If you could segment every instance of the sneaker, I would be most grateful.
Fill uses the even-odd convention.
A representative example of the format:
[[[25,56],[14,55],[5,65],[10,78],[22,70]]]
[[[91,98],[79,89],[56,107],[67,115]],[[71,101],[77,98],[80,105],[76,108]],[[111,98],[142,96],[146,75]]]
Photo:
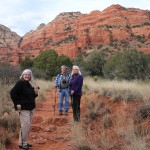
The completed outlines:
[[[26,150],[30,149],[28,148],[30,147],[26,144],[27,145],[21,145],[23,146],[19,145],[19,148]]]

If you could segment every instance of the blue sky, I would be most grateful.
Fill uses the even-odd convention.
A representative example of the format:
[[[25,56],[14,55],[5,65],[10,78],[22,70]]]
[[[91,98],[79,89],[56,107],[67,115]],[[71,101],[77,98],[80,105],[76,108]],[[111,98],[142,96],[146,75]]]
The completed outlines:
[[[150,10],[150,0],[1,0],[0,5],[0,24],[1,24],[9,28],[13,31],[22,36],[31,30],[35,30],[39,25],[39,24],[44,23],[46,24],[52,21],[59,13],[64,12],[70,12],[79,11],[82,13],[89,13],[94,10],[99,10],[101,11],[113,4],[119,4],[125,7],[130,8],[132,7],[146,10]]]

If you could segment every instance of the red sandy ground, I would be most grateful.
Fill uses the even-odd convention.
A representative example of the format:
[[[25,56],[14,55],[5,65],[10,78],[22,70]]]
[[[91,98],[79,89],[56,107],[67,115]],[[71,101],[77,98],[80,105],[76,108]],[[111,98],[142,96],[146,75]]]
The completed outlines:
[[[32,126],[31,131],[29,137],[29,142],[34,146],[30,149],[33,150],[67,150],[71,149],[72,143],[71,145],[70,132],[71,127],[73,124],[72,111],[71,107],[70,107],[68,116],[63,115],[61,116],[58,115],[58,108],[57,110],[58,102],[58,95],[56,98],[55,117],[54,114],[55,92],[54,89],[53,91],[49,91],[46,95],[46,100],[37,102],[37,108],[35,111]],[[11,144],[7,146],[7,150],[19,150],[18,145],[18,134],[12,138],[12,142]]]
[[[54,89],[46,94],[46,100],[42,101],[37,101],[37,108],[34,115],[32,126],[29,138],[29,142],[33,144],[32,150],[72,150],[74,146],[71,135],[71,131],[72,127],[77,127],[73,122],[72,110],[70,106],[68,117],[64,115],[59,116],[57,107],[56,105],[55,117],[54,114],[54,109],[55,93]],[[89,132],[92,131],[90,136],[88,140],[93,142],[97,140],[101,141],[102,140],[107,137],[110,143],[107,146],[110,147],[111,142],[113,145],[112,150],[126,150],[126,139],[123,137],[118,135],[115,131],[119,129],[119,125],[120,120],[123,120],[124,126],[128,128],[129,121],[134,115],[134,113],[139,106],[141,105],[139,101],[132,101],[125,104],[122,100],[114,102],[108,97],[102,98],[94,93],[85,94],[87,95],[82,96],[81,115],[82,120],[87,120],[86,116],[88,111],[87,106],[87,100],[94,100],[98,102],[104,103],[104,107],[100,109],[102,111],[107,109],[111,111],[111,113],[105,114],[98,119],[99,120],[94,120],[89,123],[88,122],[84,124]],[[109,127],[101,134],[100,129],[103,128],[102,121],[104,117],[110,118],[114,124]],[[12,138],[12,143],[7,146],[7,150],[19,150],[18,145],[18,134]],[[150,120],[148,119],[142,122],[141,126],[146,126],[150,131]],[[150,141],[148,138],[147,144],[150,145]],[[103,150],[102,147],[95,150]],[[58,95],[57,97],[57,106],[58,104]],[[103,134],[105,131],[105,137]]]

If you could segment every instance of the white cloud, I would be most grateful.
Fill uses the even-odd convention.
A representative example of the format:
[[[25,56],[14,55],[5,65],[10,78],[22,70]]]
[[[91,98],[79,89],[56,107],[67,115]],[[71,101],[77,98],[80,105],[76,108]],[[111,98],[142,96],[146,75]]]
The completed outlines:
[[[82,13],[89,13],[94,10],[99,10],[101,11],[107,7],[113,4],[119,4],[126,7],[133,7],[143,9],[150,9],[150,1],[146,0],[131,0],[80,0],[12,0],[3,0],[5,1],[1,1],[0,10],[0,24],[4,25],[6,26],[20,35],[24,35],[26,33],[31,30],[35,30],[41,22],[42,23],[46,23],[46,24],[53,20],[59,13],[64,12],[68,12],[79,11]]]

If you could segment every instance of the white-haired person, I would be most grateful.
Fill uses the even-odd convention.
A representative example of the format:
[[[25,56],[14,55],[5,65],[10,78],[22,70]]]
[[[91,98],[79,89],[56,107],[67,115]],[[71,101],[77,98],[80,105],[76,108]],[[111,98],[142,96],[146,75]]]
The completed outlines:
[[[16,83],[12,89],[11,88],[10,94],[12,101],[13,101],[15,110],[18,110],[19,114],[20,122],[21,125],[19,137],[19,147],[23,149],[28,150],[32,145],[28,143],[28,138],[30,130],[33,115],[33,111],[36,106],[35,99],[38,95],[38,93],[39,87],[33,88],[30,82],[31,80],[32,82],[33,78],[32,71],[29,69],[25,69],[22,73],[19,80]]]
[[[74,122],[79,122],[80,120],[80,102],[82,94],[83,79],[83,75],[82,77],[80,70],[78,66],[73,66],[72,69],[71,76],[70,85],[69,92],[70,90],[72,104],[73,114]]]

